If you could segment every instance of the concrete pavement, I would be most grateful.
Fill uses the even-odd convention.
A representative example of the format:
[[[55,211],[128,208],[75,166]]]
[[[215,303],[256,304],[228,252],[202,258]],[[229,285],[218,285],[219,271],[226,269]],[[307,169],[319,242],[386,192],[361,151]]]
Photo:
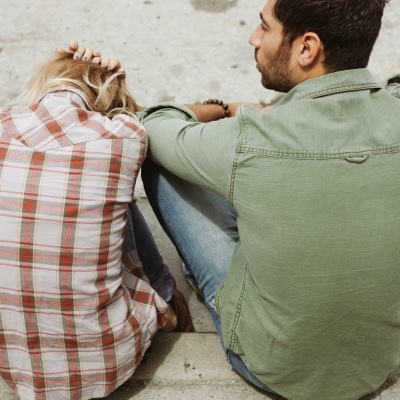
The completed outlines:
[[[58,46],[63,45],[72,37],[110,56],[120,58],[126,68],[129,88],[140,104],[147,105],[166,100],[191,103],[215,97],[230,101],[247,100],[269,104],[277,95],[262,88],[248,40],[251,30],[259,21],[258,14],[265,0],[137,0],[93,1],[85,0],[21,0],[11,3],[5,0],[0,0],[1,11],[0,18],[0,104],[4,104],[18,94],[28,75],[39,62]],[[168,239],[159,226],[145,198],[140,181],[137,190],[139,205],[147,219],[166,262],[170,267],[189,303],[197,332],[193,334],[157,334],[146,363],[140,366],[131,379],[108,398],[108,400],[199,399],[275,399],[277,397],[265,395],[243,381],[226,363],[217,335],[207,311],[183,277],[180,260]],[[392,0],[385,13],[383,28],[370,61],[370,68],[378,80],[400,69],[400,47],[396,45],[400,32],[400,0]],[[396,370],[381,391],[362,399],[400,400],[400,370]],[[0,378],[0,400],[16,400]]]

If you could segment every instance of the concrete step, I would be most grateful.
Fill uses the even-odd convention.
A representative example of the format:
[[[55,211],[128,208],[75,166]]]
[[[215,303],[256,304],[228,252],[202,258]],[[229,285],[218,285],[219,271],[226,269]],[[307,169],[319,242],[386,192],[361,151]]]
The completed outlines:
[[[190,400],[224,400],[228,399],[239,400],[282,400],[279,396],[265,394],[243,380],[239,375],[235,373],[226,361],[216,333],[164,333],[160,332],[154,337],[151,348],[144,361],[137,369],[131,378],[109,396],[104,399],[109,400],[153,400],[157,399]],[[364,397],[359,400],[400,400],[400,367],[392,374],[384,385],[375,393]],[[0,400],[17,400],[17,399],[0,378]]]
[[[104,399],[109,400],[144,400],[165,399],[184,400],[191,399],[196,400],[217,399],[250,399],[254,400],[277,399],[272,396],[266,396],[255,388],[245,382],[227,363],[216,333],[166,333],[158,332],[153,340],[151,348],[141,365],[137,369],[131,378],[109,396]],[[17,400],[17,398],[0,378],[0,400]]]
[[[150,353],[146,357],[145,362],[141,364],[130,379],[112,394],[105,399],[109,400],[134,399],[152,400],[157,399],[192,400],[221,399],[275,399],[276,397],[266,396],[244,381],[229,365],[226,360],[216,333],[165,333],[159,332],[153,339]]]
[[[186,400],[206,400],[210,399],[217,400],[235,399],[256,400],[260,399],[282,400],[282,397],[262,392],[245,381],[230,367],[226,360],[216,333],[159,333],[154,338],[150,352],[131,378],[111,395],[106,400],[129,400],[133,399],[146,400],[163,399]],[[364,397],[359,400],[400,400],[400,368],[398,368],[377,392]]]

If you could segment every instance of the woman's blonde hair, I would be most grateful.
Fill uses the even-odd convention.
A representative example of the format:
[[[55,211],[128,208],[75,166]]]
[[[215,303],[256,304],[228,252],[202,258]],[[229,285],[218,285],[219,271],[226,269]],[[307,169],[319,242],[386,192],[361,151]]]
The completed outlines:
[[[135,112],[139,111],[142,109],[135,101],[128,91],[125,78],[125,73],[111,71],[93,62],[73,59],[73,54],[63,53],[54,56],[42,64],[31,76],[24,91],[13,103],[22,106],[29,106],[39,101],[48,89],[56,86],[65,85],[76,87],[85,93],[88,103],[93,110],[109,117],[122,113],[133,116]]]

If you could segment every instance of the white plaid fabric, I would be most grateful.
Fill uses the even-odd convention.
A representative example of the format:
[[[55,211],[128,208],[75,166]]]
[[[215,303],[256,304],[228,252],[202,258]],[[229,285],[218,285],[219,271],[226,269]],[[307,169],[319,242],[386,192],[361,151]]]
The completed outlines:
[[[133,196],[133,190],[138,172],[145,155],[147,140],[143,127],[133,118],[123,115],[109,119],[88,109],[83,92],[71,87],[60,87],[50,91],[40,102],[28,108],[1,108],[0,157],[0,374],[20,399],[87,399],[106,396],[129,377],[140,362],[153,334],[165,323],[166,305],[150,287],[142,271],[129,254],[124,256],[126,280],[130,288],[122,283],[122,245],[128,205]]]

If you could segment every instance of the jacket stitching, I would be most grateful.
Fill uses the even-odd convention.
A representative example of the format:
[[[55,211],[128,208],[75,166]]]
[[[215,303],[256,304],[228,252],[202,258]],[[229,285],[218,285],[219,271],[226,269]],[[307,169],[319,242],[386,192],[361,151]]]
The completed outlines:
[[[236,331],[237,325],[239,321],[241,313],[241,309],[242,303],[244,296],[248,271],[248,267],[246,261],[244,268],[245,266],[243,277],[242,285],[240,294],[236,310],[232,327],[231,333],[231,337],[229,347],[230,349],[234,350],[236,346]]]
[[[313,159],[342,159],[346,157],[355,156],[382,155],[388,154],[392,154],[400,152],[400,146],[390,148],[372,149],[365,150],[361,151],[354,151],[334,153],[317,153],[295,152],[278,151],[270,150],[266,150],[248,146],[241,145],[237,147],[237,154],[251,153],[263,155],[271,157],[286,158]]]
[[[298,98],[300,99],[304,99],[323,96],[331,94],[346,92],[357,90],[376,89],[382,89],[382,86],[376,83],[370,83],[368,84],[364,84],[352,85],[334,88],[328,89],[323,90],[307,94],[301,97]]]

